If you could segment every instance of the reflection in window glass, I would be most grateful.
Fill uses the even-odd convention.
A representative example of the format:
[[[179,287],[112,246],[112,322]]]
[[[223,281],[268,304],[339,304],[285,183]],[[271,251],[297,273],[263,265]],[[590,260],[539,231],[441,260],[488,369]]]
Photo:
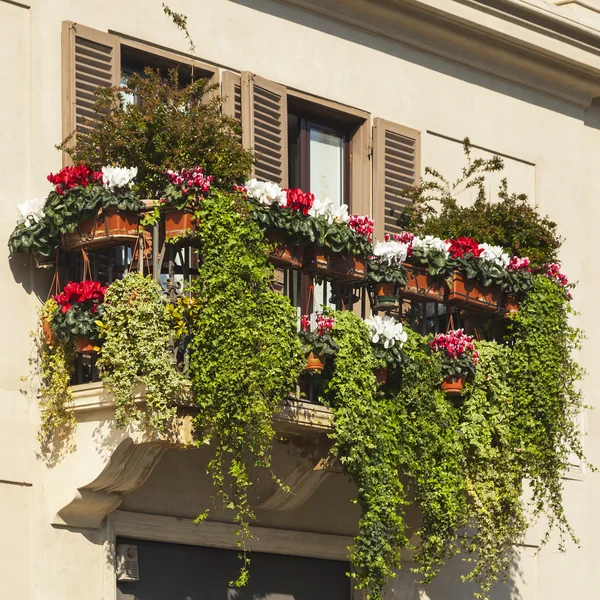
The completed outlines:
[[[310,191],[318,198],[330,198],[336,206],[340,206],[343,202],[343,138],[331,133],[311,126],[310,131]]]

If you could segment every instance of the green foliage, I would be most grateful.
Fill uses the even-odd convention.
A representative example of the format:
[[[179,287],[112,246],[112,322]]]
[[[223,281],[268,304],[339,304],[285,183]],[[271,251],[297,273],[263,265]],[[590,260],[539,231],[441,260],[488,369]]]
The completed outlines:
[[[562,503],[563,487],[563,473],[568,469],[571,452],[584,461],[577,416],[583,408],[578,382],[584,373],[572,356],[580,347],[583,333],[568,322],[572,310],[561,285],[551,279],[537,275],[534,279],[533,288],[519,305],[519,311],[513,318],[511,332],[508,342],[512,347],[509,376],[514,405],[514,444],[518,448],[524,476],[530,483],[534,513],[546,512],[549,522],[549,529],[556,526],[560,534],[560,547],[564,548],[564,539],[567,534],[576,542],[575,536],[565,517]]]
[[[405,210],[400,220],[407,230],[419,235],[434,235],[444,238],[472,237],[479,242],[502,246],[514,255],[530,258],[533,266],[540,266],[547,262],[556,262],[558,250],[563,241],[556,231],[556,224],[547,217],[540,215],[537,208],[530,205],[525,194],[509,194],[505,178],[498,189],[498,200],[493,202],[487,198],[486,173],[503,171],[504,165],[500,157],[496,156],[489,160],[472,158],[470,142],[467,137],[464,141],[464,151],[468,163],[457,180],[451,183],[438,172],[430,168],[424,169],[427,177],[419,187],[408,191],[406,196],[414,203]],[[478,192],[475,201],[469,206],[460,206],[456,200],[457,193],[473,188]]]
[[[206,174],[214,176],[214,186],[229,191],[234,183],[244,183],[253,159],[239,141],[240,127],[236,120],[222,114],[219,99],[206,97],[215,89],[204,79],[195,80],[187,85],[180,85],[177,71],[172,71],[165,80],[158,72],[146,68],[144,75],[133,74],[128,80],[127,88],[103,89],[97,92],[97,100],[94,107],[94,119],[88,123],[89,131],[72,134],[58,147],[98,171],[104,164],[138,168],[138,190],[143,198],[160,198],[167,182],[164,173],[168,169],[178,170],[201,165]],[[124,90],[139,99],[135,104],[124,104],[122,96]]]
[[[214,443],[215,454],[208,467],[216,489],[216,494],[234,514],[234,522],[239,526],[240,546],[244,552],[244,563],[236,585],[243,585],[247,578],[248,557],[245,546],[250,536],[248,522],[255,517],[248,499],[248,490],[252,483],[247,460],[250,455],[255,466],[269,468],[271,459],[271,448],[274,437],[273,416],[278,406],[294,388],[305,362],[297,332],[297,317],[287,298],[270,290],[272,271],[268,266],[263,235],[258,225],[249,215],[249,205],[240,195],[212,192],[199,209],[198,234],[202,244],[200,253],[201,265],[193,289],[197,302],[192,321],[192,338],[190,344],[190,374],[199,409],[196,426],[205,443]]]
[[[374,372],[376,362],[371,350],[369,332],[366,325],[352,312],[337,313],[334,331],[338,345],[332,377],[325,390],[325,400],[333,412],[332,452],[337,456],[346,474],[350,476],[357,487],[357,502],[361,508],[360,531],[351,550],[351,558],[359,588],[370,590],[370,598],[381,599],[381,588],[400,566],[400,550],[409,543],[404,533],[403,506],[407,502],[398,471],[400,450],[398,443],[401,433],[397,416],[398,407],[392,399],[377,393]]]
[[[369,257],[367,263],[367,281],[372,284],[381,282],[398,284],[402,286],[406,286],[408,279],[405,267],[400,264],[389,263],[376,257]]]
[[[275,203],[269,206],[257,205],[252,207],[252,216],[261,226],[265,232],[270,232],[276,235],[284,234],[286,239],[295,245],[302,246],[306,246],[316,241],[317,237],[317,233],[314,223],[314,219],[305,215],[300,211],[282,207]]]
[[[28,226],[24,223],[19,223],[10,235],[8,245],[11,253],[22,252],[29,252],[46,257],[53,256],[59,243],[59,232],[52,220],[44,216],[38,222]]]
[[[373,249],[372,244],[366,236],[358,234],[346,224],[334,220],[330,223],[327,217],[322,216],[311,220],[315,229],[316,242],[317,246],[326,247],[336,253],[340,253],[366,257],[371,256]]]
[[[185,393],[186,381],[174,368],[172,355],[169,350],[169,317],[157,283],[137,273],[131,273],[112,283],[106,293],[101,331],[103,339],[102,351],[97,363],[100,375],[108,391],[114,395],[115,407],[115,418],[118,425],[122,426],[132,419],[142,417],[135,405],[135,383],[145,384],[149,426],[163,431],[176,414],[176,401]]]
[[[518,433],[518,424],[515,420],[513,397],[508,378],[511,364],[511,353],[509,348],[495,343],[482,341],[475,344],[479,359],[474,381],[466,385],[458,430],[466,459],[466,491],[469,502],[468,510],[474,529],[472,537],[463,536],[463,546],[469,555],[469,561],[474,563],[472,570],[464,579],[479,583],[481,591],[475,597],[485,598],[496,579],[508,578],[511,569],[517,557],[517,544],[521,541],[528,525],[521,500],[523,469],[519,456],[519,448],[515,446],[515,437]]]
[[[56,335],[61,344],[68,344],[73,342],[75,338],[79,337],[91,340],[97,340],[100,333],[97,321],[102,318],[103,310],[103,305],[98,305],[96,314],[86,306],[78,304],[73,306],[64,314],[58,307],[52,318],[51,328]]]
[[[39,437],[43,447],[49,447],[54,436],[61,431],[69,432],[75,428],[76,423],[72,408],[73,396],[70,386],[71,377],[74,367],[74,352],[71,345],[63,345],[45,337],[43,332],[39,331],[35,335],[37,350],[36,365],[40,380],[39,396],[40,400],[41,423]],[[40,312],[40,319],[50,325],[58,307],[55,301],[50,299],[43,306]]]
[[[400,460],[397,467],[411,480],[414,487],[414,495],[421,512],[423,521],[418,533],[421,540],[415,552],[414,559],[425,582],[431,581],[443,563],[458,552],[458,531],[466,524],[468,515],[463,450],[458,432],[459,412],[451,400],[440,391],[439,384],[442,379],[441,361],[438,354],[431,354],[426,338],[408,330],[408,339],[403,349],[407,357],[399,388],[392,396],[392,403],[399,409]]]

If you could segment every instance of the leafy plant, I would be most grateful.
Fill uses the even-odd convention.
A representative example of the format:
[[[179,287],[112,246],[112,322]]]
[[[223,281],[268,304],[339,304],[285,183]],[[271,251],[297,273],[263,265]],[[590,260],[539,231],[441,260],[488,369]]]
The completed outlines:
[[[106,291],[104,312],[100,326],[103,342],[102,349],[97,365],[106,389],[114,395],[116,424],[122,426],[132,419],[138,419],[142,416],[135,404],[135,384],[139,382],[145,386],[149,426],[158,430],[164,430],[176,414],[177,400],[185,396],[186,382],[183,376],[175,370],[169,346],[169,317],[157,283],[151,279],[138,273],[129,273],[123,279],[114,281]]]
[[[393,317],[386,315],[382,317],[376,314],[365,321],[370,330],[372,348],[379,367],[383,368],[387,367],[396,368],[404,364],[406,359],[402,349],[403,345],[407,339],[407,334],[404,330],[402,323],[397,323]]]
[[[59,231],[52,220],[44,216],[35,223],[27,224],[26,222],[18,223],[9,238],[8,245],[11,253],[22,252],[28,252],[46,257],[53,256],[59,244]]]
[[[315,242],[317,238],[317,234],[311,217],[305,216],[302,212],[293,210],[273,203],[271,206],[257,205],[252,208],[252,216],[261,226],[265,232],[268,232],[276,236],[283,233],[292,244],[300,246],[306,246]]]
[[[461,377],[473,377],[478,360],[478,354],[474,349],[473,337],[465,334],[463,329],[459,329],[443,334],[436,335],[429,345],[432,351],[440,354],[442,376],[454,379]]]
[[[233,520],[239,527],[239,546],[243,550],[244,564],[235,585],[244,585],[248,576],[247,542],[250,536],[249,523],[255,516],[248,499],[248,491],[252,483],[249,473],[250,464],[266,468],[270,466],[274,432],[272,418],[279,404],[294,389],[305,362],[297,332],[297,316],[288,299],[270,290],[271,270],[267,265],[264,237],[258,225],[249,215],[250,204],[239,194],[214,192],[200,205],[198,231],[201,242],[200,265],[193,291],[198,303],[193,313],[190,349],[190,374],[199,409],[196,426],[203,443],[213,443],[214,457],[207,466],[216,490],[216,497],[221,499],[225,507],[233,511]]]
[[[371,599],[380,600],[383,586],[400,566],[400,550],[408,544],[403,516],[403,507],[407,502],[403,486],[398,474],[400,451],[398,443],[401,433],[396,413],[398,406],[389,398],[376,392],[376,382],[373,372],[377,363],[371,350],[369,330],[362,320],[351,312],[338,313],[333,331],[338,347],[332,376],[326,387],[324,401],[333,411],[332,453],[337,456],[346,474],[351,477],[357,488],[356,501],[360,507],[359,533],[351,550],[351,558],[358,589],[369,589]]]
[[[337,344],[332,334],[332,330],[335,324],[335,317],[320,314],[316,316],[316,327],[311,329],[310,319],[308,315],[303,315],[301,319],[301,324],[300,339],[302,343],[302,350],[306,356],[312,351],[316,356],[322,355],[325,356],[334,356],[338,348]]]
[[[186,85],[181,85],[177,71],[173,70],[166,79],[153,69],[146,69],[143,75],[134,74],[127,80],[127,88],[100,89],[97,93],[97,99],[93,109],[94,118],[87,123],[87,132],[72,133],[59,147],[77,160],[98,169],[103,165],[111,164],[138,168],[138,190],[142,198],[161,198],[165,184],[164,172],[195,165],[214,176],[214,187],[230,191],[233,184],[244,182],[252,164],[252,155],[242,147],[239,139],[240,126],[237,121],[222,114],[220,98],[210,97],[215,88],[204,79],[198,79]],[[139,102],[127,105],[121,96],[123,92],[135,95]]]
[[[427,167],[425,171],[426,177],[419,187],[408,190],[405,195],[413,203],[402,212],[402,225],[419,236],[427,234],[447,238],[470,237],[489,244],[502,246],[513,255],[528,257],[534,266],[556,261],[558,251],[563,241],[556,231],[557,225],[547,217],[540,215],[537,208],[531,205],[525,194],[509,194],[506,179],[501,182],[496,202],[487,198],[486,174],[503,171],[504,165],[502,159],[496,155],[490,159],[472,159],[470,140],[465,138],[463,146],[467,164],[462,170],[461,175],[452,183],[435,170]],[[471,206],[460,206],[456,200],[459,192],[475,188],[477,195]]]

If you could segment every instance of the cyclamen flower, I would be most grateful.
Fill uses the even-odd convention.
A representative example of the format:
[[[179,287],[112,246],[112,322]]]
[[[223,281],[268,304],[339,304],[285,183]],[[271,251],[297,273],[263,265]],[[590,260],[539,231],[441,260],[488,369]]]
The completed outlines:
[[[314,194],[307,192],[303,192],[300,188],[286,190],[287,202],[285,206],[293,210],[298,211],[305,215],[308,215],[309,211],[312,207],[315,200]]]
[[[102,169],[102,180],[105,189],[112,191],[116,188],[131,187],[133,180],[137,175],[138,170],[137,167],[128,168],[104,166]]]
[[[529,258],[525,257],[521,258],[520,257],[514,256],[510,261],[507,268],[511,271],[517,271],[522,270],[527,272],[531,272],[530,266],[530,262]]]
[[[479,258],[494,264],[502,268],[506,268],[510,262],[510,257],[506,254],[501,246],[494,246],[484,243],[478,245],[481,251]]]
[[[408,336],[400,322],[396,322],[393,317],[387,315],[383,317],[377,315],[365,320],[371,331],[371,342],[374,344],[383,344],[384,348],[388,349],[397,345],[401,348],[407,340]]]
[[[393,241],[377,242],[373,251],[373,255],[379,259],[380,261],[389,265],[396,264],[400,264],[405,261],[408,256],[409,245],[395,240]]]
[[[93,313],[97,311],[97,305],[103,302],[107,287],[98,282],[87,281],[81,282],[69,282],[64,288],[62,293],[52,296],[57,303],[64,315],[74,304],[92,303],[90,307]]]
[[[348,205],[344,204],[337,206],[335,206],[333,201],[327,197],[324,199],[320,199],[316,198],[308,212],[308,215],[314,218],[325,217],[330,224],[334,222],[344,223],[348,223],[350,219],[348,212]]]
[[[19,222],[24,223],[26,227],[30,227],[39,222],[40,219],[44,217],[44,212],[43,210],[45,201],[34,198],[28,202],[18,205],[17,209],[19,213]]]
[[[202,168],[198,166],[191,169],[183,169],[179,172],[168,169],[165,173],[169,179],[170,183],[180,188],[184,195],[192,193],[196,195],[200,194],[204,195],[208,193],[210,189],[213,180],[213,176],[206,176]]]
[[[310,325],[310,319],[309,315],[305,314],[306,315],[302,315],[300,323],[302,332],[303,331],[307,331],[309,329]]]
[[[557,281],[565,288],[568,284],[568,280],[567,276],[560,272],[561,265],[557,263],[546,263],[543,268],[544,268],[546,272],[546,276]]]
[[[458,358],[467,353],[473,353],[473,361],[475,365],[478,360],[478,354],[473,352],[474,350],[473,337],[464,334],[464,329],[459,329],[443,334],[438,334],[429,344],[433,352],[444,352],[450,358]]]
[[[102,173],[93,171],[85,165],[77,165],[75,166],[69,166],[65,167],[55,174],[49,174],[47,178],[49,182],[55,185],[55,190],[58,195],[62,195],[66,191],[78,186],[83,187],[93,184],[102,184]]]
[[[432,251],[443,252],[447,257],[449,253],[450,243],[441,239],[430,235],[424,237],[414,236],[412,242],[412,250],[420,250],[426,254]]]
[[[317,333],[320,337],[332,330],[334,326],[336,321],[334,317],[327,317],[323,315],[317,315],[316,319],[317,327]]]
[[[242,185],[233,184],[232,189],[232,191],[240,194],[244,196],[245,197],[247,196],[248,192],[246,187]]]
[[[478,243],[473,238],[463,237],[446,241],[450,244],[449,251],[452,258],[461,258],[470,255],[474,257],[478,257],[482,254],[483,250]]]
[[[261,204],[268,206],[273,204],[277,204],[283,207],[287,206],[287,197],[286,190],[274,183],[261,181],[255,179],[251,179],[245,183],[245,190],[248,197],[249,198],[256,200]]]
[[[374,224],[372,219],[367,216],[353,215],[349,221],[349,227],[353,230],[359,235],[366,237],[370,241],[372,241]]]

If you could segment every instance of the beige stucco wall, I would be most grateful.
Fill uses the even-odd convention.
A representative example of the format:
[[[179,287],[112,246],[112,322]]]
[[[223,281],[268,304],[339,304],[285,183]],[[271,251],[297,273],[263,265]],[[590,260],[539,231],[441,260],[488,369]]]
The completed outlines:
[[[594,319],[597,285],[595,253],[599,212],[596,158],[600,140],[600,106],[582,108],[441,58],[271,1],[179,0],[171,7],[188,15],[199,58],[233,70],[248,70],[286,85],[371,112],[372,117],[382,117],[422,131],[423,163],[447,172],[461,165],[459,140],[468,135],[474,144],[506,156],[510,189],[525,192],[558,223],[566,241],[562,255],[566,273],[580,284],[573,301],[589,337],[580,359],[590,373],[583,384],[588,404],[597,405],[596,389],[600,388],[600,333]],[[35,308],[47,292],[49,279],[20,258],[9,261],[6,249],[0,267],[4,293],[0,295],[4,343],[0,344],[0,497],[3,539],[10,541],[0,549],[1,573],[0,598],[51,599],[102,598],[107,585],[105,530],[75,531],[50,525],[55,512],[78,493],[75,484],[89,483],[100,473],[103,457],[86,443],[60,466],[50,470],[36,455],[37,411],[34,400],[21,393],[21,376],[28,374],[29,330],[35,325]],[[187,48],[182,37],[163,15],[159,2],[106,0],[102,3],[34,0],[29,8],[0,0],[1,50],[5,60],[0,71],[0,173],[3,210],[0,216],[0,239],[4,245],[14,224],[16,204],[47,193],[46,174],[61,167],[61,156],[53,147],[61,138],[60,28],[65,19],[105,31],[109,30],[185,52]],[[530,536],[532,547],[524,548],[517,585],[524,600],[585,599],[596,597],[595,566],[600,557],[600,526],[594,512],[600,493],[600,478],[587,472],[566,482],[567,512],[583,544],[562,556],[552,546],[536,555],[534,534]],[[123,509],[193,518],[208,491],[199,452],[167,452],[146,484],[125,498]],[[260,513],[263,525],[340,533],[350,533],[356,510],[348,501],[351,491],[343,476],[332,475],[307,504],[292,513]],[[433,600],[468,597],[455,577],[460,566],[449,566],[427,593]],[[600,415],[596,410],[585,415],[587,455],[600,464]],[[407,573],[394,582],[388,597],[400,600],[413,600],[418,592]],[[92,421],[80,429],[81,440],[89,440],[97,426]],[[496,598],[509,598],[504,587]]]

